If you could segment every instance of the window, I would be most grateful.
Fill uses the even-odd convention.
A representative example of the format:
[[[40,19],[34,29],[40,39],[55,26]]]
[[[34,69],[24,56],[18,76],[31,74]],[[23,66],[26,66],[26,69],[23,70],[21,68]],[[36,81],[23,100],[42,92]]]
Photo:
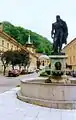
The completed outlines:
[[[17,49],[18,51],[18,47],[17,45]]]
[[[13,44],[11,47],[11,50],[13,50]]]
[[[44,66],[44,59],[42,65]]]
[[[4,48],[2,48],[2,52],[4,52]]]
[[[72,60],[70,56],[70,64],[72,64]]]
[[[74,45],[73,50],[74,52],[76,47],[74,43]]]
[[[17,47],[15,47],[15,50],[17,50]]]
[[[4,46],[4,40],[2,40],[2,46]]]
[[[7,43],[7,47],[9,50],[9,43]]]
[[[75,56],[73,56],[73,62],[75,62]]]

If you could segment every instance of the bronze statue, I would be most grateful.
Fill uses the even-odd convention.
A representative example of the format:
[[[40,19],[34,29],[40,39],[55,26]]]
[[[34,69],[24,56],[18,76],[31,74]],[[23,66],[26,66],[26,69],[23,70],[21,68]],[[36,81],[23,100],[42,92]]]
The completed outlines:
[[[52,24],[52,27],[51,36],[53,39],[53,54],[60,54],[61,53],[62,45],[62,44],[66,43],[65,44],[67,43],[68,31],[67,25],[66,22],[61,19],[59,15],[57,15],[56,18],[56,22]]]

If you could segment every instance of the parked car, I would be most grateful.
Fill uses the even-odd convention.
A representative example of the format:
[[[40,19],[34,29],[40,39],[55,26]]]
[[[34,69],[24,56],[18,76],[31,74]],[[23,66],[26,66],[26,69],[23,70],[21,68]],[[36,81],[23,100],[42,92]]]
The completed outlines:
[[[20,74],[23,75],[27,73],[27,71],[26,71],[23,69],[22,69]]]
[[[13,69],[15,70],[9,70],[8,75],[10,77],[15,77],[20,75],[21,71],[17,69]]]
[[[72,71],[71,74],[72,77],[76,77],[76,71]]]
[[[30,74],[34,72],[35,71],[27,71],[23,69],[23,71],[22,69],[20,74],[22,75],[29,74]]]

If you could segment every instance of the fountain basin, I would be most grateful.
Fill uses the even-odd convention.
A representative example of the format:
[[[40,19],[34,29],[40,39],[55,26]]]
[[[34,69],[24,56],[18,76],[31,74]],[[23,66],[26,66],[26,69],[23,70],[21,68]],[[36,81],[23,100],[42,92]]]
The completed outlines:
[[[75,96],[76,88],[76,84],[70,84],[72,83],[66,84],[67,83],[63,84],[61,83],[62,84],[58,83],[45,83],[45,80],[48,78],[41,78],[37,77],[39,78],[32,78],[27,81],[25,80],[21,80],[21,90],[17,93],[17,97],[22,100],[26,102],[29,102],[30,103],[39,105],[48,107],[52,108],[65,109],[76,109],[76,94]]]

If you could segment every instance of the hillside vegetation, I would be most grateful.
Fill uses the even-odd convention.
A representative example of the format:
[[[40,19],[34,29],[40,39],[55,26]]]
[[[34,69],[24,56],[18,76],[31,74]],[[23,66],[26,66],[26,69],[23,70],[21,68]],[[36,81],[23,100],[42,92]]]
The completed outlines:
[[[51,53],[52,47],[52,43],[46,38],[36,33],[31,31],[32,30],[24,29],[25,28],[18,26],[20,27],[15,26],[8,22],[2,22],[3,26],[3,31],[15,39],[17,39],[15,40],[23,45],[25,45],[28,39],[28,36],[30,32],[31,40],[31,41],[34,45],[36,49],[36,52],[42,53],[46,53],[48,55],[52,54]]]

